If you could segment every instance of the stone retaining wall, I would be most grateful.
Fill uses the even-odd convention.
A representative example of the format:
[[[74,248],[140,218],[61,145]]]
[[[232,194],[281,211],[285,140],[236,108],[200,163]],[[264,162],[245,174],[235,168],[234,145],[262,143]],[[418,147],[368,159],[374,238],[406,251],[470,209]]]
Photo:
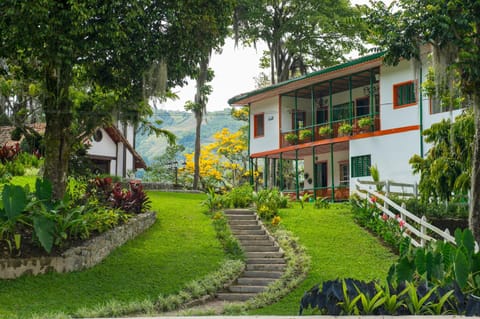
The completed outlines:
[[[34,275],[42,274],[53,271],[62,273],[67,272],[77,271],[92,267],[97,264],[110,254],[113,250],[143,232],[155,223],[156,217],[154,212],[147,213],[135,216],[129,219],[128,223],[124,224],[97,236],[85,242],[80,246],[73,247],[64,252],[61,256],[51,257],[27,258],[20,258],[0,259],[0,279],[13,279],[27,274]]]

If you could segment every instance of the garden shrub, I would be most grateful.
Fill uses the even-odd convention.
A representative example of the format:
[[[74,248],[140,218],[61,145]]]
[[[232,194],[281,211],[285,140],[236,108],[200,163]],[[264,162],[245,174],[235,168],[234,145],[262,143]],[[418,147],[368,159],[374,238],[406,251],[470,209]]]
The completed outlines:
[[[354,213],[354,219],[356,223],[365,228],[370,230],[378,236],[383,239],[385,243],[389,245],[394,251],[398,252],[399,245],[403,238],[404,226],[405,222],[398,215],[396,218],[392,218],[381,211],[375,206],[376,199],[372,197],[373,204],[366,200],[362,200],[354,195],[351,199],[352,212]]]
[[[247,184],[243,184],[243,185],[233,188],[228,194],[228,198],[230,202],[231,205],[235,208],[245,208],[249,207],[252,203],[253,199],[253,190],[251,185]]]
[[[140,183],[134,182],[129,184],[129,190],[120,189],[118,184],[110,188],[110,192],[107,197],[105,191],[109,182],[104,180],[96,183],[104,186],[100,191],[95,185],[88,191],[87,183],[80,180],[70,179],[66,190],[66,194],[62,200],[56,201],[52,199],[52,185],[46,180],[37,179],[34,192],[30,191],[28,186],[23,187],[9,184],[4,185],[2,193],[2,205],[0,205],[0,246],[6,246],[11,255],[20,255],[25,245],[32,245],[42,247],[47,253],[51,253],[54,247],[63,248],[68,246],[71,241],[78,239],[86,239],[94,233],[100,233],[127,221],[131,214],[138,214],[148,209],[150,202]]]
[[[375,281],[366,282],[349,278],[341,280],[337,279],[323,282],[321,286],[317,285],[305,293],[300,302],[300,313],[309,308],[315,309],[323,315],[408,315],[442,315],[447,313],[462,314],[469,316],[479,315],[479,301],[466,295],[453,283],[445,286],[429,285],[424,282],[418,285],[407,282],[399,286],[381,285]]]
[[[288,206],[289,200],[288,196],[284,196],[278,189],[275,188],[271,189],[265,189],[253,194],[253,201],[255,204],[257,211],[258,215],[264,220],[270,220],[276,216],[277,216],[279,208],[285,208]]]

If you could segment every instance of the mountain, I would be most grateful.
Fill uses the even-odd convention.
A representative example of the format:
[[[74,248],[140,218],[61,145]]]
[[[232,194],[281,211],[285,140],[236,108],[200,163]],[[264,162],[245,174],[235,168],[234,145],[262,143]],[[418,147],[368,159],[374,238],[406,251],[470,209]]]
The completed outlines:
[[[195,133],[195,118],[194,114],[190,112],[180,111],[156,110],[150,121],[162,120],[162,124],[158,127],[169,131],[177,136],[176,143],[185,146],[185,153],[191,153],[194,151]],[[214,142],[213,134],[227,127],[231,132],[235,132],[247,123],[233,119],[230,113],[230,109],[226,109],[222,111],[208,112],[202,123],[201,132],[201,144],[204,145]],[[167,145],[165,137],[156,137],[154,134],[150,135],[140,132],[137,133],[135,143],[137,152],[140,154],[148,165],[157,157],[164,153]]]

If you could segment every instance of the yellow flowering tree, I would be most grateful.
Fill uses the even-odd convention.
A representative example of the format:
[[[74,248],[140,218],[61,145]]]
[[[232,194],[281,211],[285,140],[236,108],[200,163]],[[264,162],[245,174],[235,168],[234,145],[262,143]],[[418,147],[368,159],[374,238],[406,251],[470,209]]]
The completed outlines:
[[[245,131],[241,128],[238,132],[231,133],[226,127],[220,131],[215,133],[213,136],[215,140],[213,143],[203,146],[200,154],[200,179],[203,188],[218,186],[234,187],[244,182],[248,163],[247,144]],[[185,154],[186,161],[185,172],[192,175],[194,171],[194,153]]]

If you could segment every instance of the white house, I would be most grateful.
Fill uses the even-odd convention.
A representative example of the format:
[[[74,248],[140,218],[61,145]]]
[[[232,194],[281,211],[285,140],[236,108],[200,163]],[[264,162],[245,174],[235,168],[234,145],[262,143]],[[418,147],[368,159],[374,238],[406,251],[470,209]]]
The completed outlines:
[[[371,180],[369,167],[376,164],[382,180],[388,179],[406,183],[418,182],[419,176],[413,175],[409,160],[415,154],[425,155],[429,147],[422,139],[422,131],[446,117],[454,117],[462,111],[447,112],[432,103],[421,91],[421,86],[425,79],[429,63],[426,51],[419,62],[403,60],[396,66],[387,66],[382,63],[383,53],[373,54],[264,88],[235,96],[228,101],[231,106],[249,106],[249,151],[252,170],[256,168],[263,172],[261,183],[264,187],[274,187],[298,195],[306,191],[322,197],[337,199],[347,199],[357,179]],[[351,125],[352,132],[343,137],[338,128],[345,124]],[[320,128],[325,126],[331,128],[331,134],[320,135]],[[370,119],[370,125],[361,128],[359,124],[366,118]],[[312,136],[303,139],[306,130]],[[291,141],[292,134],[297,137],[298,141]]]
[[[124,124],[119,121],[116,126],[114,125],[107,127],[97,129],[94,134],[91,140],[87,155],[94,163],[96,172],[101,173],[105,173],[122,177],[127,177],[128,173],[133,172],[140,168],[146,168],[146,165],[141,156],[135,151],[135,131],[133,126],[129,124]]]
[[[146,168],[146,164],[142,158],[135,150],[135,132],[134,127],[130,124],[124,124],[120,121],[115,125],[97,129],[91,138],[84,142],[90,145],[86,156],[91,159],[96,173],[114,175],[124,177],[140,168]],[[12,126],[0,126],[0,147],[4,145],[12,145],[21,141],[11,141],[11,134],[14,129]],[[45,123],[30,124],[40,135],[44,135],[45,131]]]

